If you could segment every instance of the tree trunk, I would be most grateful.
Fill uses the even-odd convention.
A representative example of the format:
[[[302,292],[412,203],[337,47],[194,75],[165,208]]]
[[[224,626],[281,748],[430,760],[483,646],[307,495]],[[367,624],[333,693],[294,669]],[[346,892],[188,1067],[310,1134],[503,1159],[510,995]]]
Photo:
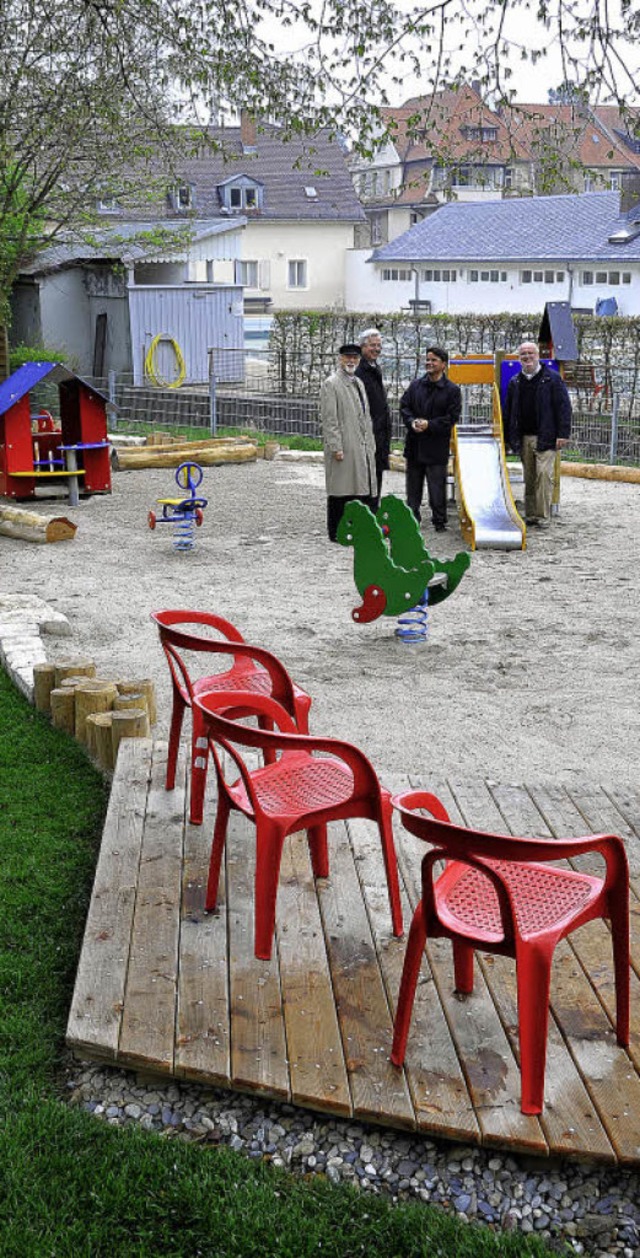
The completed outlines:
[[[149,722],[146,710],[141,708],[135,708],[124,711],[111,713],[111,727],[113,751],[113,765],[117,762],[118,749],[121,739],[129,737],[147,737],[149,733]]]
[[[55,685],[55,665],[48,663],[37,663],[33,666],[34,686],[34,704],[37,710],[48,713],[51,711],[50,694]]]

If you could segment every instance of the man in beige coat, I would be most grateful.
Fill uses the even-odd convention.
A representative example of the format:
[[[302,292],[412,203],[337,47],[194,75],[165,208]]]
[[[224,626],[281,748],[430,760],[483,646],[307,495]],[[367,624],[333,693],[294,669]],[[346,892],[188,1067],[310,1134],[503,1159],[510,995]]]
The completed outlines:
[[[320,395],[320,411],[323,437],[327,502],[327,516],[328,534],[331,541],[337,541],[337,530],[346,503],[357,498],[375,511],[376,484],[375,444],[366,392],[362,383],[355,374],[360,357],[360,347],[355,344],[344,344],[339,350],[337,371],[324,381]]]

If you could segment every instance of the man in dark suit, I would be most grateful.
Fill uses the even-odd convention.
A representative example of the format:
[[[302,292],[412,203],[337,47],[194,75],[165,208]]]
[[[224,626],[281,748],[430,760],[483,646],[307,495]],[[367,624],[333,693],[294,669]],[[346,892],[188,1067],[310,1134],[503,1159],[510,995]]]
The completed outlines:
[[[572,410],[568,391],[559,373],[541,364],[537,344],[525,341],[518,350],[522,370],[509,383],[505,402],[504,417],[505,439],[512,449],[521,455],[525,486],[525,514],[527,524],[546,528],[550,522],[556,452],[566,445],[570,435]]]
[[[446,481],[452,429],[459,419],[461,411],[461,392],[459,387],[446,378],[445,369],[448,362],[448,352],[439,346],[429,346],[426,352],[426,374],[413,381],[401,399],[400,411],[407,430],[404,452],[406,460],[406,490],[407,502],[419,522],[425,481],[435,531],[443,531],[447,525]]]
[[[374,510],[377,510],[381,495],[383,471],[388,470],[392,428],[391,417],[381,371],[378,362],[382,349],[381,333],[375,328],[369,328],[360,335],[361,358],[356,373],[364,385],[369,405],[376,451],[377,502]]]

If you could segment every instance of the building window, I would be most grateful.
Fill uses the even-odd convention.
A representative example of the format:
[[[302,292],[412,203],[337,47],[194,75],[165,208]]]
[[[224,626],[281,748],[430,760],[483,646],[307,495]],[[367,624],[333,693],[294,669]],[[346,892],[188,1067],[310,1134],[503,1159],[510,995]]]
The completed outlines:
[[[247,288],[258,288],[258,264],[257,260],[245,260],[235,262],[235,283],[243,286]]]
[[[513,167],[506,167],[504,170],[504,189],[512,189],[515,185],[515,173]]]
[[[595,280],[596,284],[607,284],[607,272],[603,271],[598,271],[595,275]]]
[[[565,275],[563,271],[560,271],[556,273],[556,282],[560,283],[564,283]]]
[[[526,284],[530,284],[532,281],[532,270],[523,270],[521,273],[521,283]]]
[[[187,184],[182,184],[175,187],[170,195],[170,199],[173,207],[176,211],[183,212],[187,211],[193,208],[193,190],[191,186]]]
[[[544,275],[543,271],[533,271],[533,281],[536,283],[543,283],[543,275]]]
[[[631,273],[627,272],[622,272],[622,284],[631,284]]]
[[[477,283],[479,280],[479,274],[478,270],[470,270],[469,275],[469,282],[473,283]]]
[[[372,216],[371,220],[371,245],[378,245],[382,243],[382,225],[380,216]]]
[[[244,198],[245,208],[249,209],[253,209],[257,207],[257,193],[255,188],[248,187],[244,189]]]
[[[545,284],[554,284],[554,272],[551,270],[545,270],[544,275],[544,280]]]
[[[589,270],[582,273],[581,281],[584,286],[588,286],[593,285],[594,279],[593,272]]]
[[[499,282],[499,270],[491,270],[490,275],[490,282],[495,283]]]
[[[411,279],[411,272],[409,269],[395,268],[388,268],[382,270],[382,281],[401,281],[405,282]]]
[[[229,188],[229,201],[231,208],[242,208],[242,189],[238,187]]]
[[[611,170],[609,174],[609,183],[610,189],[616,191],[620,190],[623,172],[620,170]]]
[[[307,261],[302,259],[290,259],[288,262],[288,288],[293,289],[303,289],[307,288]]]
[[[620,271],[613,271],[609,273],[609,277],[608,281],[611,286],[616,286],[620,284]]]

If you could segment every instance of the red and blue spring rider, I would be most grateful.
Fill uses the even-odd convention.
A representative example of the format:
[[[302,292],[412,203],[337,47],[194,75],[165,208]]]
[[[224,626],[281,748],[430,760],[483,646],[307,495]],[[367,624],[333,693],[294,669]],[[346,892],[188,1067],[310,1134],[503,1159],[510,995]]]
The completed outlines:
[[[203,474],[201,466],[193,462],[184,462],[176,469],[175,480],[180,489],[190,491],[188,496],[157,499],[157,505],[162,507],[162,514],[158,516],[154,510],[148,512],[148,527],[154,531],[157,525],[165,522],[173,524],[173,548],[179,551],[192,550],[194,542],[194,526],[201,526],[203,519],[203,513],[208,501],[205,497],[197,496],[196,491],[202,482]]]

